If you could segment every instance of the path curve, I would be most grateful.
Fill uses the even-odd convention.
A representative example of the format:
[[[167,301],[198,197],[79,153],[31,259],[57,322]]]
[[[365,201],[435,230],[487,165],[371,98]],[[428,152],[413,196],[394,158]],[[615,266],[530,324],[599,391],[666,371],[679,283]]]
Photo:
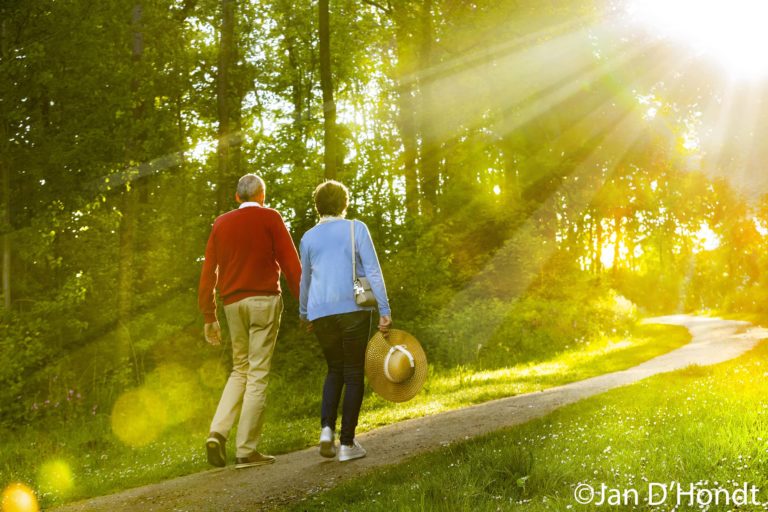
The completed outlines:
[[[687,345],[626,370],[610,373],[537,392],[492,401],[464,408],[400,422],[362,434],[357,437],[370,453],[366,458],[343,464],[319,457],[316,447],[281,455],[273,465],[243,470],[234,470],[232,466],[198,473],[114,494],[65,505],[56,509],[60,512],[103,511],[251,511],[272,508],[325,489],[374,469],[400,462],[417,454],[434,450],[453,442],[469,439],[468,433],[477,436],[539,418],[560,407],[654,375],[679,369],[692,365],[710,365],[733,359],[754,347],[760,339],[768,338],[768,330],[754,327],[745,322],[679,315],[648,319],[644,323],[659,323],[684,326],[692,333],[692,339]]]

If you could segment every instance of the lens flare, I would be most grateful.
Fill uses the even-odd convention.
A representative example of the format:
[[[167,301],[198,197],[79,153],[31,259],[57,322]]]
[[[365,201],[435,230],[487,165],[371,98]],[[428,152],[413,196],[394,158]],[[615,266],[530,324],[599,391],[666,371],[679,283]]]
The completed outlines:
[[[701,222],[699,230],[691,235],[694,243],[693,251],[696,253],[704,251],[711,251],[720,247],[721,243],[721,239],[719,235],[713,231],[707,222]]]
[[[37,499],[33,491],[27,486],[21,483],[15,483],[10,485],[3,491],[2,498],[2,512],[38,512],[40,509]]]
[[[38,484],[41,492],[53,494],[57,496],[66,496],[73,489],[74,483],[71,468],[65,461],[59,459],[46,462],[40,468],[38,476]]]
[[[168,412],[163,401],[156,393],[144,388],[129,390],[117,399],[113,407],[111,418],[111,427],[115,436],[128,446],[139,447],[145,446],[157,439],[167,425]]]
[[[167,419],[167,424],[172,425],[181,423],[190,419],[198,413],[204,401],[203,393],[196,373],[180,364],[172,363],[160,366],[147,376],[144,387],[161,399],[168,414]]]
[[[208,388],[216,390],[220,390],[224,386],[227,376],[222,364],[218,360],[210,359],[204,362],[197,371],[201,383]]]

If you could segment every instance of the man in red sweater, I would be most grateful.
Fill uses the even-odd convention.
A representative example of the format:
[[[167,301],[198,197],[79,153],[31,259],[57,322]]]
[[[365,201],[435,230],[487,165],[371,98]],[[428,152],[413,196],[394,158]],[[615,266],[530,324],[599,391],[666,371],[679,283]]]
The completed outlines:
[[[281,269],[285,275],[292,294],[298,299],[301,267],[295,246],[278,211],[264,207],[265,185],[261,177],[248,173],[238,181],[236,199],[240,207],[215,219],[207,244],[199,288],[199,307],[205,318],[204,332],[207,341],[213,345],[220,345],[221,331],[216,315],[215,288],[219,290],[230,331],[233,351],[233,367],[212,422],[206,448],[209,464],[221,467],[226,465],[226,439],[240,412],[236,441],[236,468],[245,468],[274,462],[274,457],[261,454],[257,450],[262,428],[268,376],[283,307],[279,280]]]

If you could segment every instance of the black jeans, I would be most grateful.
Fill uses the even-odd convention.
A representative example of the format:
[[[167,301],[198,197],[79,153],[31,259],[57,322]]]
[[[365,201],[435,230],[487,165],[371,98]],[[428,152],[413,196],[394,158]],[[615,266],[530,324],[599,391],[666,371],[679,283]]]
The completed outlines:
[[[323,317],[313,321],[313,330],[321,346],[328,365],[328,372],[324,383],[321,416],[321,425],[335,430],[338,409],[343,387],[346,386],[342,410],[342,422],[339,440],[342,444],[351,445],[353,441],[364,394],[364,370],[365,354],[370,330],[371,312],[367,311],[354,312]]]

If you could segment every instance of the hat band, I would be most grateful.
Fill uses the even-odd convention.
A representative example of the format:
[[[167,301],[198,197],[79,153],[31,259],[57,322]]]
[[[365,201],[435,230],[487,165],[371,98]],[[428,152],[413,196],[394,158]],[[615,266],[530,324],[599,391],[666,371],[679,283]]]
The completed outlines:
[[[397,351],[401,352],[408,358],[411,368],[415,368],[415,360],[411,353],[407,349],[404,345],[396,345],[391,347],[384,361],[384,371],[386,378],[392,382],[395,382],[395,379],[390,375],[389,370],[389,364],[391,356]]]

